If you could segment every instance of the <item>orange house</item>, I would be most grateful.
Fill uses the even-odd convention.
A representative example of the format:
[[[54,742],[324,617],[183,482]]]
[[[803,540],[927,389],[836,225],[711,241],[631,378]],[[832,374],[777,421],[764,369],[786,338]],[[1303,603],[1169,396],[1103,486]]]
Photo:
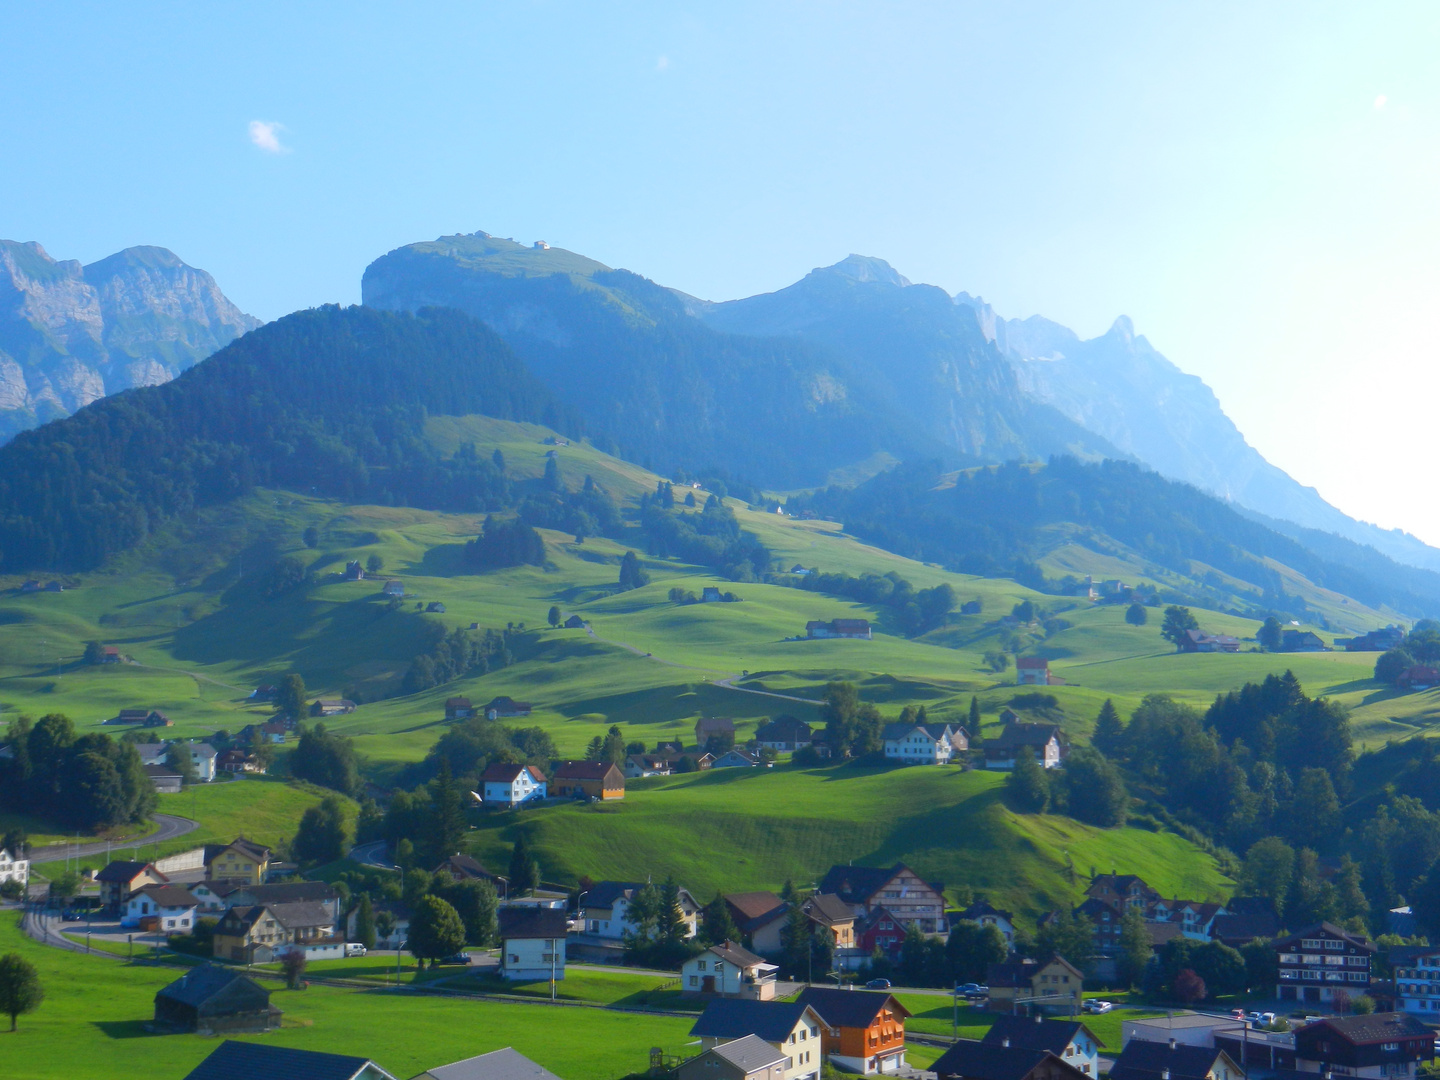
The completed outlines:
[[[625,794],[625,777],[619,768],[610,762],[585,762],[567,761],[557,767],[551,785],[551,795],[562,798],[589,798],[607,801],[623,799]]]
[[[905,1018],[912,1014],[887,992],[849,991],[811,986],[802,992],[796,1003],[810,1006],[823,1019],[822,1038],[823,1052],[832,1064],[843,1070],[864,1075],[893,1073],[905,1067]]]

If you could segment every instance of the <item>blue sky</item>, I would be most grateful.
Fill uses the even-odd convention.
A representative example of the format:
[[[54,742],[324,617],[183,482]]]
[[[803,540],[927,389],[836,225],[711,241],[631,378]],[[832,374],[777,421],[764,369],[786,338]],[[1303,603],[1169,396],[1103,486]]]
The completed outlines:
[[[885,258],[912,279],[982,294],[1005,316],[1045,315],[1094,336],[1124,312],[1171,360],[1208,381],[1253,445],[1348,512],[1440,543],[1440,503],[1416,497],[1433,427],[1440,241],[1440,6],[1429,4],[536,4],[495,5],[183,5],[0,5],[0,237],[39,241],[56,257],[90,261],[132,244],[161,244],[212,273],[242,308],[268,319],[319,302],[357,302],[364,265],[394,246],[459,230],[546,240],[710,299],[725,299],[780,287],[853,251]]]

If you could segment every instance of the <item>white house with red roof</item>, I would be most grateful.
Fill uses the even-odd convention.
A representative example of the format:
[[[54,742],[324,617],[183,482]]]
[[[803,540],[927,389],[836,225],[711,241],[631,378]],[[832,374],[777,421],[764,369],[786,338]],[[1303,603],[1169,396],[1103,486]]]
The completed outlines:
[[[547,779],[539,767],[517,764],[497,763],[489,766],[480,777],[481,790],[478,794],[483,805],[514,807],[533,800],[544,800],[547,796]]]

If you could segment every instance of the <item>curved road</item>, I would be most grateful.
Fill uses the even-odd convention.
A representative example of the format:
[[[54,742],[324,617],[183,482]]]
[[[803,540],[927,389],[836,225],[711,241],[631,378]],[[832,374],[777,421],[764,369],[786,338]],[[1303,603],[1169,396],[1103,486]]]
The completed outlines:
[[[98,854],[121,853],[127,848],[142,847],[171,840],[186,834],[198,828],[198,822],[181,816],[157,813],[152,816],[158,827],[153,833],[125,840],[76,844],[72,842],[47,845],[31,849],[30,858],[32,864],[60,861],[77,855],[82,858]]]

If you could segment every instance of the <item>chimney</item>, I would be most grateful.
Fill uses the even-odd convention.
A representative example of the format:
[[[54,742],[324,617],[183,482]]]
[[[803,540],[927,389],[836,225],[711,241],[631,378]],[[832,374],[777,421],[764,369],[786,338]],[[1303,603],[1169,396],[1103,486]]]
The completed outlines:
[[[1177,1045],[1175,1037],[1171,1036],[1169,1040],[1169,1047],[1172,1051],[1176,1049]]]

